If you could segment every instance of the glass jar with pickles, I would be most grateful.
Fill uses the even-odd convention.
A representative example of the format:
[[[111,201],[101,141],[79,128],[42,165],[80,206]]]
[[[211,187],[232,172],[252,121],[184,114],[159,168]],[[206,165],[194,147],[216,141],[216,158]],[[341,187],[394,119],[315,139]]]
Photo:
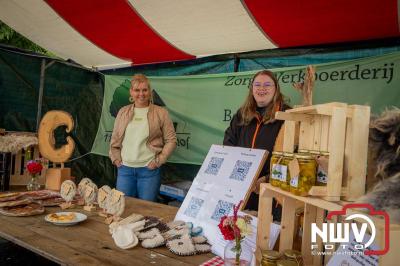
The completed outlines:
[[[277,151],[273,151],[272,154],[270,162],[270,183],[271,185],[276,187],[280,187],[282,171],[283,171],[281,163],[283,158],[283,152]]]
[[[327,174],[323,169],[317,162],[317,168],[316,181],[316,185],[321,186],[326,186],[327,184],[328,178]],[[314,151],[310,151],[310,155],[311,154],[316,157],[326,157],[323,159],[329,160],[329,152],[323,151],[316,151],[312,150]]]
[[[294,250],[286,250],[283,252],[284,254],[285,259],[291,261],[296,262],[297,265],[302,265],[303,263],[302,255],[300,251]]]
[[[299,149],[298,152],[298,154],[310,154],[310,151],[306,149]]]
[[[328,181],[328,176],[326,172],[324,171],[320,165],[318,165],[317,173],[317,177],[316,184],[320,186],[326,186]],[[324,159],[329,160],[329,152],[323,151],[321,151],[320,154],[320,156],[324,157]]]
[[[283,152],[283,158],[281,163],[282,167],[282,173],[281,177],[280,188],[286,191],[290,191],[290,171],[288,171],[288,166],[290,162],[294,159],[294,154],[289,152],[285,152],[284,154]]]
[[[275,265],[280,266],[298,266],[298,264],[296,262],[284,259],[285,260],[281,260],[277,261],[277,264]]]
[[[297,159],[299,166],[299,175],[291,177],[290,182],[290,192],[296,195],[301,196],[306,196],[311,187],[315,185],[316,181],[316,172],[317,164],[313,156],[309,154],[296,154],[295,156]]]
[[[278,251],[270,250],[264,250],[263,249],[262,254],[261,266],[274,266],[278,265],[276,263],[280,258],[281,256],[279,252]]]

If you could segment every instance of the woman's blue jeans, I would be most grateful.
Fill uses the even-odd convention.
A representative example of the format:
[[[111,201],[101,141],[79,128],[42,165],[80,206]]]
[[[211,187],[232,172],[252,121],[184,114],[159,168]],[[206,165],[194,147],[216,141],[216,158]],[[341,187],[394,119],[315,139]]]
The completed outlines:
[[[118,168],[118,171],[116,189],[123,192],[126,196],[136,197],[145,200],[152,201],[156,201],[160,186],[161,178],[160,173],[160,169],[158,168],[151,170],[146,167],[130,167],[123,165]]]

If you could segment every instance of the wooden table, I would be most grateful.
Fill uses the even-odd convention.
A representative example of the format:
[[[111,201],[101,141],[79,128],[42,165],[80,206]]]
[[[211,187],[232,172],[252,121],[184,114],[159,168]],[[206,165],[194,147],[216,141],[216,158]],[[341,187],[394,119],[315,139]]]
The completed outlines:
[[[63,265],[198,265],[212,258],[214,255],[210,253],[201,255],[189,256],[184,257],[175,255],[169,251],[166,247],[151,249],[144,249],[139,245],[131,249],[125,250],[118,248],[115,244],[108,230],[108,226],[104,222],[104,218],[98,216],[96,212],[90,213],[85,211],[81,208],[70,210],[82,212],[88,215],[88,219],[80,224],[73,226],[57,226],[49,223],[44,220],[44,216],[49,213],[60,211],[59,207],[46,207],[46,214],[28,217],[8,217],[0,215],[0,237],[4,238],[45,257],[50,260]],[[126,207],[123,218],[133,213],[155,216],[163,219],[167,222],[173,220],[178,208],[128,197],[126,199]]]

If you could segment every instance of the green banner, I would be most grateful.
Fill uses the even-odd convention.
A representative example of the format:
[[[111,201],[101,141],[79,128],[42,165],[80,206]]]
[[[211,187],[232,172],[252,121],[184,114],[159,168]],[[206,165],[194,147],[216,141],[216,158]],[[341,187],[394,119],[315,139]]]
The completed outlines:
[[[167,108],[174,123],[178,140],[178,147],[168,161],[193,164],[201,164],[209,149],[212,144],[222,144],[224,133],[233,115],[244,101],[252,75],[257,71],[235,73],[169,77],[150,77],[152,87],[156,94],[156,102],[161,103]],[[390,106],[399,106],[400,100],[400,51],[387,55],[349,61],[316,65],[316,80],[313,97],[314,104],[330,102],[342,102],[352,104],[371,105],[373,113],[378,113]],[[101,118],[96,138],[92,148],[92,153],[108,156],[109,143],[113,128],[115,117],[119,109],[129,103],[130,76],[105,76],[105,92]],[[290,100],[290,105],[298,104],[300,100],[300,94],[292,87],[292,83],[304,81],[305,66],[273,69],[277,76],[283,92]]]

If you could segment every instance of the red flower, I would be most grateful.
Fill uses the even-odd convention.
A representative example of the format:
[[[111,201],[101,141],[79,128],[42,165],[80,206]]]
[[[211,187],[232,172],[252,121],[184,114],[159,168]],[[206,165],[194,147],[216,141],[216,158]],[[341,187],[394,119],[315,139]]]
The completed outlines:
[[[39,174],[42,170],[43,168],[42,164],[40,162],[34,161],[32,160],[27,163],[27,169],[30,174],[33,175]]]
[[[225,240],[234,240],[235,238],[234,232],[232,228],[229,224],[224,225],[224,221],[228,218],[227,216],[223,216],[220,221],[219,225],[218,226]]]

